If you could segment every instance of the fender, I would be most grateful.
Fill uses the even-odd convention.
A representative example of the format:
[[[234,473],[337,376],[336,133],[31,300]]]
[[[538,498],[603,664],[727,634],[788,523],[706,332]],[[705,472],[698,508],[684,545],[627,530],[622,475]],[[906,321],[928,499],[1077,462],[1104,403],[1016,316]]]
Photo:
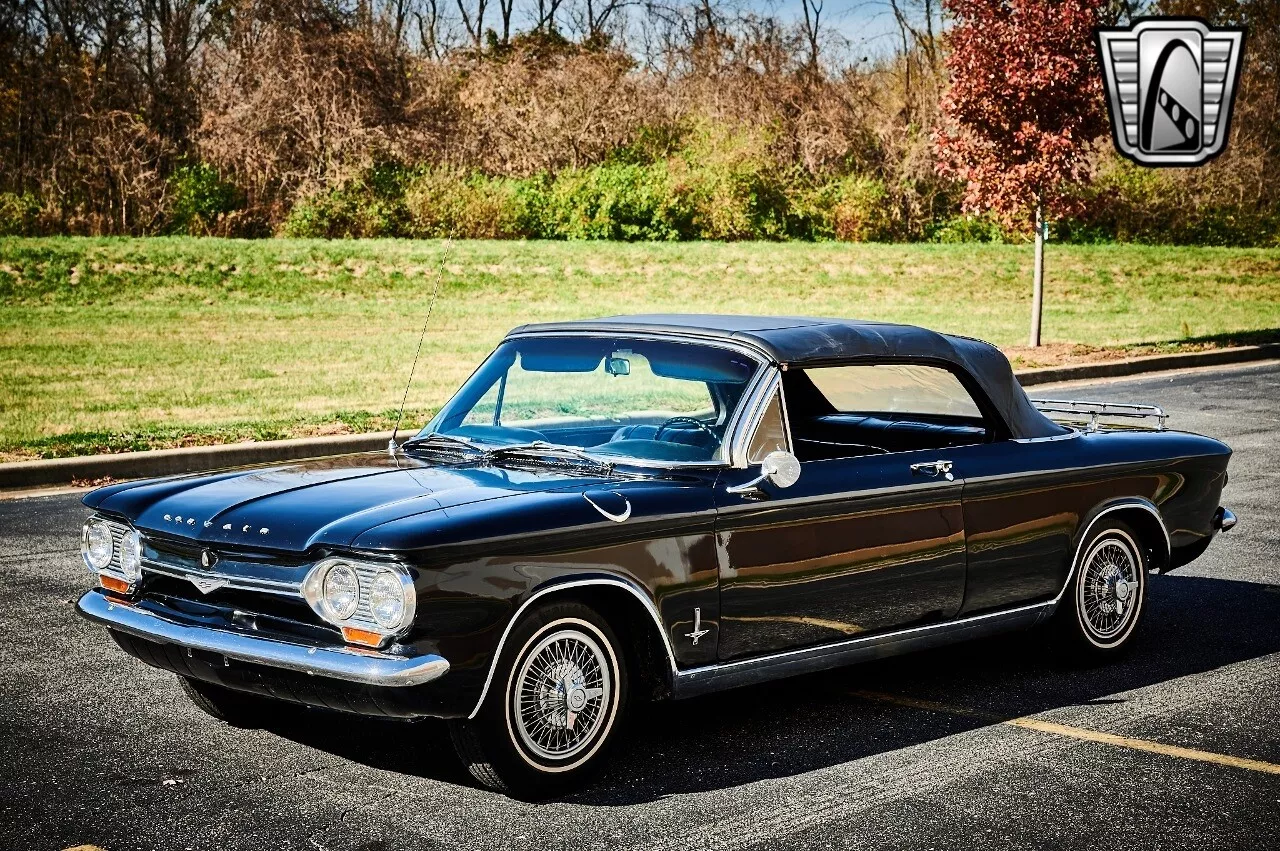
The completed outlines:
[[[1052,615],[1070,587],[1085,544],[1093,527],[1107,514],[1122,510],[1141,509],[1153,515],[1163,533],[1166,557],[1171,555],[1172,551],[1169,533],[1162,515],[1156,505],[1146,498],[1134,496],[1110,500],[1094,508],[1087,523],[1082,524],[1075,538],[1074,553],[1065,583],[1057,595],[1050,601],[1052,605],[1042,620]]]
[[[509,620],[494,651],[480,696],[467,718],[474,719],[483,705],[493,680],[507,640],[514,626],[529,607],[539,599],[552,594],[587,586],[613,586],[628,591],[640,601],[649,613],[663,640],[672,677],[677,673],[675,654],[665,627],[654,602],[642,587],[635,581],[627,577],[610,574],[599,574],[565,579],[553,579],[537,587],[519,606]]]

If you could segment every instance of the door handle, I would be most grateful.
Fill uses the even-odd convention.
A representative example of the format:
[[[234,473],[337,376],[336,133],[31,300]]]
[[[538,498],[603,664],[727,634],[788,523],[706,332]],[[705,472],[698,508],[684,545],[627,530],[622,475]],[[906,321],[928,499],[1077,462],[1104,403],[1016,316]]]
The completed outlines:
[[[953,466],[952,462],[948,460],[939,460],[931,462],[924,462],[910,465],[911,469],[914,473],[923,473],[932,477],[936,477],[942,474],[948,482],[954,480],[954,476],[952,472]]]

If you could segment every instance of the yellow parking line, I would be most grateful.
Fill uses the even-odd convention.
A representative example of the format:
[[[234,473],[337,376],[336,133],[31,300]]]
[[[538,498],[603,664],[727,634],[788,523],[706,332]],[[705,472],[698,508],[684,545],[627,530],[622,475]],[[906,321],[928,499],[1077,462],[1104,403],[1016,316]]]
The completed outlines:
[[[1280,765],[1263,761],[1237,757],[1196,749],[1170,745],[1046,721],[1031,717],[1004,719],[990,713],[949,706],[941,703],[897,695],[867,691],[854,691],[852,695],[864,699],[928,711],[989,721],[1039,732],[1151,753],[1273,774],[1280,774]]]

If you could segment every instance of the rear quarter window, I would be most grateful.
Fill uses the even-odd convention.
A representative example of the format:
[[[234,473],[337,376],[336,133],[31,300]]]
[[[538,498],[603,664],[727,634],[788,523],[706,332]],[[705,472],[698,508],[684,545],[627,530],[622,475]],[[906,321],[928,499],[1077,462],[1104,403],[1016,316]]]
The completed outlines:
[[[889,413],[981,419],[982,414],[972,397],[954,374],[944,368],[907,364],[864,364],[807,369],[805,375],[839,413]]]

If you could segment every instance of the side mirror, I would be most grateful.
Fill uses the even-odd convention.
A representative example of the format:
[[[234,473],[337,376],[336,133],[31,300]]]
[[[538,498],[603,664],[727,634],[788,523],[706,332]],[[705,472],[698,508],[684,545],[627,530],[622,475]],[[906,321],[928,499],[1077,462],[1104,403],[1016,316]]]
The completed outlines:
[[[726,488],[727,493],[744,494],[758,491],[760,484],[767,480],[779,488],[788,488],[797,482],[802,471],[798,460],[793,454],[783,451],[774,451],[765,456],[761,463],[760,474],[757,478],[744,483]]]

